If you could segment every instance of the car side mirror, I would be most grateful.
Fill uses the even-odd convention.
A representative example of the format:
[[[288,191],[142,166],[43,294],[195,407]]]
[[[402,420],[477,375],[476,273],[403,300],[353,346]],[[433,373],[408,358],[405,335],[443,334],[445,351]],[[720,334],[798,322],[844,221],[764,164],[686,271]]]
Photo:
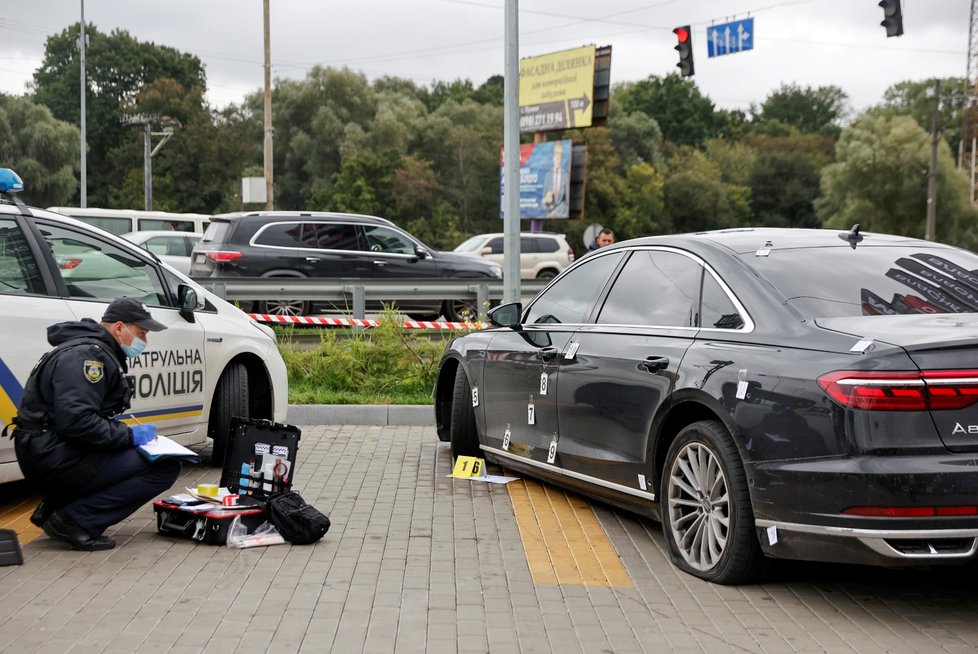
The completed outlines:
[[[482,256],[493,254],[493,249],[489,246],[481,248],[480,253]]]
[[[499,305],[489,310],[487,316],[491,325],[502,327],[516,327],[520,325],[522,310],[522,304],[518,302]]]
[[[415,247],[415,255],[421,260],[432,257],[431,253],[427,250],[419,245]]]
[[[179,313],[187,322],[194,323],[196,320],[194,311],[203,308],[203,303],[200,303],[196,290],[185,284],[180,284],[178,288],[178,293]]]

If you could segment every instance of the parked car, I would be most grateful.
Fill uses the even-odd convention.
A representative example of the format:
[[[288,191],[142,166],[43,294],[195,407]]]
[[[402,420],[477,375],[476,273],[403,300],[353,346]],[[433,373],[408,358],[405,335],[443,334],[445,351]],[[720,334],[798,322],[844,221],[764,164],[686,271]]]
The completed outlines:
[[[130,232],[160,230],[191,232],[202,234],[206,228],[209,220],[209,215],[205,214],[144,211],[124,209],[83,208],[54,206],[47,210],[77,219],[115,234],[122,235]]]
[[[575,253],[562,234],[550,233],[520,233],[520,259],[521,279],[552,279],[574,261]],[[468,256],[483,257],[502,266],[504,258],[504,235],[500,233],[479,234],[468,239],[454,249],[456,253]]]
[[[285,421],[289,388],[285,365],[277,347],[274,332],[130,242],[81,221],[14,202],[20,181],[10,169],[0,169],[0,335],[0,428],[13,422],[31,368],[51,346],[46,339],[46,328],[54,323],[90,318],[99,321],[110,301],[125,296],[139,298],[168,329],[153,334],[148,351],[128,361],[129,375],[134,392],[131,411],[121,419],[130,424],[148,421],[158,425],[159,432],[186,444],[214,439],[214,461],[221,462],[233,416]],[[0,484],[22,478],[11,439],[0,438]]]
[[[453,455],[474,455],[661,520],[672,562],[687,573],[721,584],[756,580],[764,557],[893,565],[960,563],[976,559],[978,538],[978,255],[945,244],[853,231],[750,229],[636,239],[603,248],[576,262],[527,305],[506,304],[489,311],[492,328],[455,338],[441,361],[435,400],[438,437],[450,442]]]
[[[502,272],[498,265],[454,254],[435,251],[386,219],[355,214],[291,212],[253,212],[213,216],[206,232],[192,253],[191,274],[195,277],[239,276],[244,277],[379,278],[391,279],[436,277],[501,278]],[[399,309],[415,319],[432,320],[442,315],[449,320],[455,321],[478,315],[479,308],[470,300],[415,300],[399,302]],[[312,308],[308,301],[268,300],[255,303],[257,313],[285,315],[307,315]],[[382,303],[368,301],[366,308],[371,311],[382,310]]]
[[[160,259],[186,275],[190,274],[191,255],[193,248],[201,238],[203,234],[197,233],[174,231],[143,231],[123,234],[122,237],[129,241],[158,256]]]

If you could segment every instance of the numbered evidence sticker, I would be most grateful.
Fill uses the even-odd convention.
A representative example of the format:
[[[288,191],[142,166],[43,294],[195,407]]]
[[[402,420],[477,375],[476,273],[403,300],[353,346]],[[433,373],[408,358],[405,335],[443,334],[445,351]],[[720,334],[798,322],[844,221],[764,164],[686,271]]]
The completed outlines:
[[[511,437],[511,431],[508,425],[503,436],[502,444],[502,448],[504,451],[508,451]]]
[[[544,372],[540,375],[540,394],[544,396],[548,395],[548,383],[549,377],[548,373]]]
[[[474,387],[471,392],[472,396],[472,407],[479,407],[479,400],[478,387]]]
[[[528,425],[535,425],[535,408],[533,403],[531,398],[531,400],[528,404],[527,411],[527,415]]]
[[[451,477],[469,478],[472,477],[482,477],[484,468],[484,460],[477,457],[463,456],[459,456],[456,460]]]
[[[557,440],[556,435],[552,440],[549,447],[548,451],[547,464],[554,464],[557,451]]]

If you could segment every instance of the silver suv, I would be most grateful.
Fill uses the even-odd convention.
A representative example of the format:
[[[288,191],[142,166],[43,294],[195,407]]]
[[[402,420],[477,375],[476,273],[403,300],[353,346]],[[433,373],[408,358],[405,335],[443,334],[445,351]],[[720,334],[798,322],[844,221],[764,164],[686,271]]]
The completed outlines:
[[[574,260],[574,252],[562,234],[541,232],[542,233],[520,233],[520,257],[521,279],[552,279]],[[454,253],[475,257],[484,257],[503,266],[503,249],[504,235],[500,232],[473,236],[454,249]]]

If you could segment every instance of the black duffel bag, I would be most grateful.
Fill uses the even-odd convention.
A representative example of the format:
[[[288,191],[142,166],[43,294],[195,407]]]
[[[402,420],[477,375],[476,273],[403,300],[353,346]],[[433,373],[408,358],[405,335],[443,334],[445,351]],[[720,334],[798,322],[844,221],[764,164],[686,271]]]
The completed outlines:
[[[284,539],[294,544],[309,544],[320,540],[330,528],[330,519],[314,507],[306,503],[298,493],[292,491],[273,495],[267,502],[267,515],[269,520],[275,527]]]

